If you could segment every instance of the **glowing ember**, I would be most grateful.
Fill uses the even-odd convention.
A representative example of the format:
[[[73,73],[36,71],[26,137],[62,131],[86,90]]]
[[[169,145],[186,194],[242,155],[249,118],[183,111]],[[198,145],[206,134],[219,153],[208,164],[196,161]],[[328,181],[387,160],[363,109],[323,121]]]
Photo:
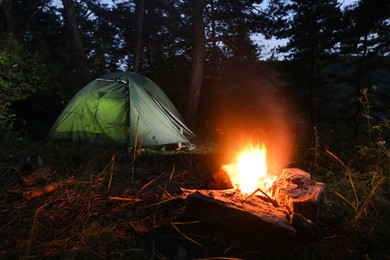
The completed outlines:
[[[243,193],[249,194],[253,192],[258,188],[262,189],[265,193],[271,187],[273,180],[267,177],[266,149],[263,144],[261,148],[257,147],[251,147],[242,152],[239,158],[237,164],[224,165],[223,168],[228,174],[233,185],[237,188]]]

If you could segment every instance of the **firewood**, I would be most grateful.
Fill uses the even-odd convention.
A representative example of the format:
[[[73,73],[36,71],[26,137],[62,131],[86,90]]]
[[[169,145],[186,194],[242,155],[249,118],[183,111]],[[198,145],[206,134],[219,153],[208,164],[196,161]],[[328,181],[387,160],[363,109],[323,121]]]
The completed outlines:
[[[182,189],[182,196],[186,201],[186,208],[185,212],[189,216],[209,223],[220,229],[249,242],[266,245],[280,247],[284,246],[289,247],[294,244],[297,238],[302,241],[312,241],[318,238],[320,232],[314,222],[318,219],[319,210],[319,206],[324,190],[324,184],[311,179],[310,174],[302,170],[295,168],[288,168],[283,170],[282,175],[275,181],[270,189],[273,194],[269,195],[259,187],[249,195],[242,194],[239,189],[219,190],[194,190]],[[223,171],[219,171],[216,175],[218,180],[225,180],[226,176],[219,174]]]
[[[206,188],[214,190],[222,190],[229,189],[233,188],[233,184],[232,184],[230,179],[228,175],[225,170],[221,169],[218,170],[218,171],[214,173],[207,179],[206,179],[204,183]]]
[[[186,214],[190,217],[207,222],[228,233],[249,243],[262,244],[269,246],[288,247],[292,246],[296,237],[296,232],[289,222],[289,217],[284,210],[275,207],[259,199],[256,196],[248,197],[244,204],[243,195],[237,194],[232,197],[219,190],[210,191],[202,190],[193,191],[185,190],[186,204]]]
[[[281,176],[273,184],[272,189],[272,197],[279,202],[279,205],[286,205],[294,213],[298,213],[302,215],[306,218],[316,222],[319,217],[320,204],[325,188],[324,184],[311,179],[310,174],[302,170],[295,168],[288,168],[283,170]]]
[[[302,241],[314,241],[319,238],[319,230],[316,224],[310,220],[305,218],[305,217],[300,214],[296,213],[294,213],[291,220],[291,224],[296,230],[297,234],[297,238]]]

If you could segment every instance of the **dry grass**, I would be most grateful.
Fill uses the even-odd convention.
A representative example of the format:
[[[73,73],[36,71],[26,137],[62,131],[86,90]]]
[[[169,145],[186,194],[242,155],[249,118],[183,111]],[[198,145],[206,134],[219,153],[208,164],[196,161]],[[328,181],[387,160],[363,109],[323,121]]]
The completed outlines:
[[[80,146],[59,147],[54,145],[39,144],[25,149],[11,152],[1,157],[0,226],[0,258],[100,258],[165,259],[173,258],[182,259],[199,258],[234,259],[266,257],[272,259],[300,257],[310,259],[319,257],[323,259],[334,258],[389,257],[388,242],[390,194],[388,190],[389,180],[390,156],[386,147],[369,148],[346,163],[337,156],[324,152],[316,157],[316,165],[311,172],[314,177],[326,183],[328,190],[319,225],[322,231],[322,238],[312,243],[299,244],[291,252],[279,252],[280,250],[245,244],[220,230],[184,215],[183,201],[180,197],[180,188],[194,189],[203,187],[203,181],[219,166],[218,161],[201,146],[202,154],[190,153],[145,152],[132,164],[132,158],[124,153],[112,150]],[[27,199],[24,194],[58,183],[56,188],[33,198]],[[40,176],[36,171],[44,168],[46,172]],[[31,158],[23,163],[22,154]]]
[[[389,191],[390,163],[390,157],[389,148],[381,142],[371,147],[358,147],[353,157],[351,151],[337,155],[325,149],[317,154],[317,165],[312,162],[304,164],[314,177],[326,184],[327,191],[319,225],[324,233],[323,239],[318,246],[317,252],[322,258],[353,259],[367,258],[372,259],[387,259],[390,255],[390,251],[386,245],[390,243],[390,224],[388,220],[390,216],[390,195]]]
[[[19,160],[17,153],[10,161],[2,161],[3,176],[1,189],[0,210],[0,230],[1,236],[0,257],[43,257],[120,258],[124,257],[145,258],[162,258],[163,254],[157,250],[153,236],[156,230],[163,226],[170,226],[181,239],[187,235],[177,229],[177,221],[183,214],[182,199],[180,195],[180,188],[199,188],[203,186],[201,175],[197,172],[201,167],[199,163],[200,157],[195,159],[185,154],[177,153],[152,153],[138,158],[132,168],[132,158],[123,153],[92,147],[73,146],[66,149],[47,146],[38,150],[26,151],[31,159],[22,166],[18,166],[14,162]],[[177,248],[169,248],[168,252],[172,254]],[[38,165],[43,162],[51,162],[46,165]]]

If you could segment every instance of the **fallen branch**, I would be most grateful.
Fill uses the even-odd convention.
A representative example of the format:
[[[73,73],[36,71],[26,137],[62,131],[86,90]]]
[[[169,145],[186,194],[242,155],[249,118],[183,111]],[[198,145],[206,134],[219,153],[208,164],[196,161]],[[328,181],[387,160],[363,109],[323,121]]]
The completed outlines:
[[[40,189],[23,192],[23,199],[25,200],[40,197],[45,194],[52,192],[56,190],[64,187],[68,185],[89,185],[93,183],[91,182],[82,181],[76,180],[71,179],[69,180],[63,181],[55,183],[50,184]]]

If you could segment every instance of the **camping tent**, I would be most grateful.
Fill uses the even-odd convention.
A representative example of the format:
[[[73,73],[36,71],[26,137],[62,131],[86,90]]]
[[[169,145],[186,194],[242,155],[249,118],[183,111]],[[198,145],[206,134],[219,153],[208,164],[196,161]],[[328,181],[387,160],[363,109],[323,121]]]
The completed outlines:
[[[125,144],[129,146],[149,146],[189,142],[189,138],[194,137],[193,133],[184,123],[179,113],[172,103],[159,87],[151,80],[139,74],[131,72],[117,72],[105,75],[92,81],[77,93],[65,108],[53,126],[49,134],[49,140],[70,140],[76,142],[85,142],[103,144]]]

